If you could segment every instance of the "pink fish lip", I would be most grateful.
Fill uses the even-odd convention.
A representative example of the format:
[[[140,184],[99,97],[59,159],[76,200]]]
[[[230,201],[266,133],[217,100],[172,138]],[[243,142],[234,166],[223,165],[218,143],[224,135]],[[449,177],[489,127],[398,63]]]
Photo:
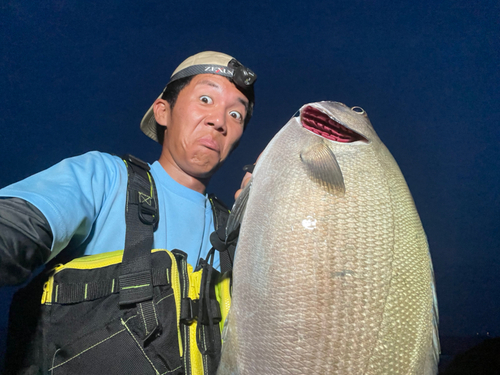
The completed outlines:
[[[221,151],[220,150],[220,148],[218,144],[212,137],[209,136],[205,136],[199,139],[199,143],[207,148],[217,152]]]
[[[336,142],[345,143],[350,143],[358,141],[369,143],[369,141],[362,135],[350,129],[316,108],[311,106],[306,106],[301,112],[301,123],[304,128],[322,137]]]

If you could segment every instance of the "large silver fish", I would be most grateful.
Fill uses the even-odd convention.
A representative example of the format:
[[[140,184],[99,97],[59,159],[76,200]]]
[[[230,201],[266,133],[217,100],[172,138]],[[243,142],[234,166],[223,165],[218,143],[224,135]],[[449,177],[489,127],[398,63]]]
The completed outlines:
[[[376,134],[365,112],[359,107],[349,108],[337,102],[321,102],[302,106],[299,117],[293,117],[268,145],[257,163],[250,183],[236,202],[230,225],[243,217],[234,267],[233,301],[225,327],[223,350],[218,375],[335,374],[369,375],[406,374],[436,374],[439,355],[436,304],[432,266],[426,237],[411,195],[395,160]]]

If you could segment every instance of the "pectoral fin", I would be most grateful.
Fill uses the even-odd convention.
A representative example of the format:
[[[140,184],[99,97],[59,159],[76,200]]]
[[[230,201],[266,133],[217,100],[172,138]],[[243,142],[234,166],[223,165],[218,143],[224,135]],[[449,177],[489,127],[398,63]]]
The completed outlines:
[[[301,152],[300,157],[306,168],[309,178],[316,183],[323,187],[332,194],[341,195],[345,194],[345,187],[342,172],[334,154],[327,144],[321,142],[308,147]]]

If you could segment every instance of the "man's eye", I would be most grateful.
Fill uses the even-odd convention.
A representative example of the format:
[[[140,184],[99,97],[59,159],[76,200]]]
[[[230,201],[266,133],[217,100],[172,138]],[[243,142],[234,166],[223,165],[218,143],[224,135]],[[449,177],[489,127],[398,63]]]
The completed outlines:
[[[204,103],[209,104],[213,103],[212,97],[211,99],[209,96],[204,95],[200,97],[200,100]]]
[[[241,121],[242,117],[242,115],[238,112],[236,111],[232,111],[228,114],[230,114],[230,116],[236,119]]]

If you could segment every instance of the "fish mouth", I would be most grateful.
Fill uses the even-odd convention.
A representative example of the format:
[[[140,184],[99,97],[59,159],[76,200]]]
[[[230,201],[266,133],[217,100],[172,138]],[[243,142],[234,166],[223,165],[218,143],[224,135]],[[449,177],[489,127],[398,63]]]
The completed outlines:
[[[312,106],[308,106],[301,110],[301,118],[302,126],[308,130],[322,137],[336,142],[345,143],[352,143],[358,141],[369,143],[368,139],[338,122],[325,113]]]

